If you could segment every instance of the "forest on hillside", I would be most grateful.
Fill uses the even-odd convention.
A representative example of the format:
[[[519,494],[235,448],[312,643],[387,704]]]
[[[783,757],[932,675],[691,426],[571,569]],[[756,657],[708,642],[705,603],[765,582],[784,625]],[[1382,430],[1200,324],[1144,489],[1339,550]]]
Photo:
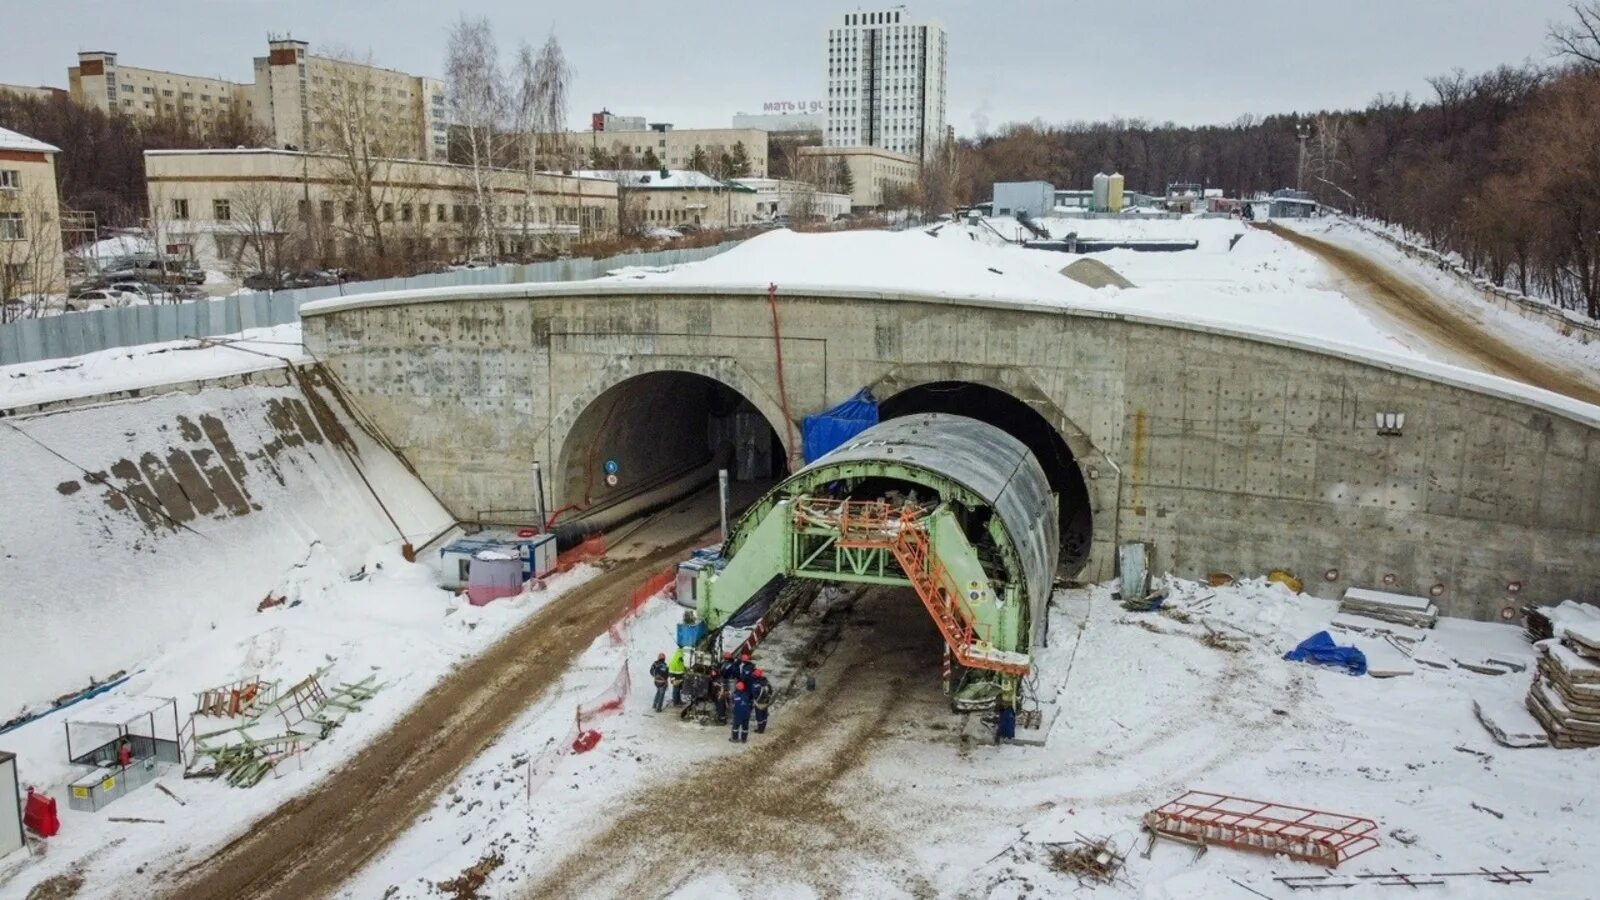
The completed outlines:
[[[1299,185],[1328,205],[1401,226],[1434,249],[1458,252],[1469,267],[1492,281],[1600,319],[1600,0],[1572,3],[1569,19],[1550,28],[1553,65],[1505,66],[1475,75],[1458,70],[1429,79],[1430,97],[1379,95],[1365,109],[1242,118],[1226,125],[1192,127],[1134,119],[1053,125],[1038,122],[1012,125],[957,146],[957,200],[987,200],[993,181],[1044,180],[1063,188],[1087,188],[1095,172],[1122,172],[1130,188],[1155,193],[1176,182],[1200,183],[1235,197]]]

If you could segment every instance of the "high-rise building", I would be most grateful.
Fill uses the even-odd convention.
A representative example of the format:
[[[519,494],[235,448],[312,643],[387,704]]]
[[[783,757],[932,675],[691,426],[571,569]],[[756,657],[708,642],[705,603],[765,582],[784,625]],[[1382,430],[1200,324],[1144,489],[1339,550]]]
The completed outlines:
[[[880,11],[847,13],[827,31],[827,126],[823,136],[827,147],[871,146],[911,156],[920,161],[928,157],[945,135],[946,101],[947,35],[937,20],[913,20],[903,5]]]

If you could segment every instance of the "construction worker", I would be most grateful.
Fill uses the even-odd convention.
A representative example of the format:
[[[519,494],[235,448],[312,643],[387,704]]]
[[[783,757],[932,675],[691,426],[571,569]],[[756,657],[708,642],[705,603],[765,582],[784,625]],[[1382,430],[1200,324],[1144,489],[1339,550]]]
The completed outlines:
[[[730,702],[732,713],[732,733],[729,741],[743,743],[748,741],[749,728],[752,706],[751,697],[746,682],[740,681],[735,683]]]
[[[740,655],[737,673],[738,679],[743,681],[747,684],[753,686],[754,682],[754,674],[755,668],[751,660],[751,655],[747,652]]]
[[[1015,740],[1016,721],[1015,700],[1014,694],[1008,690],[1002,694],[997,704],[997,713],[995,740],[996,744]]]
[[[668,674],[672,689],[672,702],[675,707],[683,705],[682,691],[687,668],[684,656],[684,648],[679,646],[668,660],[667,667]]]
[[[131,765],[132,759],[132,749],[130,744],[125,738],[120,744],[117,753],[118,765],[123,768],[127,768]]]
[[[769,709],[773,699],[774,692],[762,669],[757,668],[752,671],[754,679],[752,693],[752,701],[755,723],[755,732],[759,734],[764,733],[767,725]]]
[[[656,688],[653,700],[653,710],[659,712],[663,710],[669,679],[669,670],[666,653],[659,653],[656,661],[651,665],[649,672]]]
[[[728,720],[728,705],[734,690],[734,686],[739,680],[738,664],[731,651],[725,651],[716,681],[719,689],[714,693],[714,702],[717,724],[726,724]]]

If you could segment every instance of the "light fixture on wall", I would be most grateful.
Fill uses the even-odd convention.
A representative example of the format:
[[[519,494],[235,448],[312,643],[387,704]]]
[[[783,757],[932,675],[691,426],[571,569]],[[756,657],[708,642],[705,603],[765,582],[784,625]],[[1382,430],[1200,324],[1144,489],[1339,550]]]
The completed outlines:
[[[1405,422],[1405,414],[1397,412],[1380,412],[1375,414],[1377,433],[1381,436],[1398,436],[1402,434]]]

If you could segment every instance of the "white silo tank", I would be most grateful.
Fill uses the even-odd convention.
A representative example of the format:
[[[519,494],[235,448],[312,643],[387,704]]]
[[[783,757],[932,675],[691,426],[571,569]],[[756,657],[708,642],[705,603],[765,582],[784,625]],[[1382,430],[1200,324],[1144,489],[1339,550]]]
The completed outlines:
[[[1102,172],[1095,175],[1092,181],[1092,208],[1095,212],[1108,210],[1110,176]]]
[[[1121,212],[1124,207],[1124,195],[1125,179],[1121,173],[1112,173],[1108,179],[1107,209],[1112,212]]]

